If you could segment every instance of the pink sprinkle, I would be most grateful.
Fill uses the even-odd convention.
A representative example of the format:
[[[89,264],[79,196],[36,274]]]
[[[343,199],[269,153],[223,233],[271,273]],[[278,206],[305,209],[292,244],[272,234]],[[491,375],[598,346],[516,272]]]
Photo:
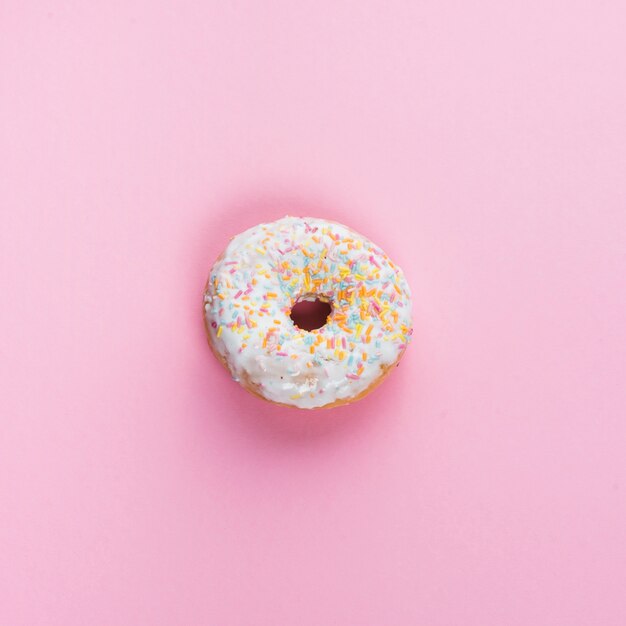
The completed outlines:
[[[347,346],[346,342],[346,340],[345,336],[342,336],[342,346],[345,350]]]
[[[277,352],[275,353],[279,356],[288,356],[288,353],[282,352]]]
[[[225,265],[236,265],[237,263],[237,261],[229,261],[231,262],[226,262]]]
[[[358,380],[360,377],[358,375],[351,373],[347,373],[346,376],[347,377],[351,379]]]
[[[234,268],[232,268],[228,271],[232,274],[234,274],[236,271],[236,269]]]
[[[371,302],[372,305],[379,314],[381,310],[380,308],[377,304],[376,302]]]
[[[248,312],[246,310],[245,315],[245,322],[248,328],[251,328],[252,326],[249,316]]]
[[[244,295],[248,295],[252,290],[251,286],[250,288],[249,288],[244,291]]]
[[[385,290],[389,285],[389,281],[385,281],[383,285],[382,284],[382,289]]]
[[[331,339],[331,347],[334,348],[335,348],[335,337],[334,335]]]
[[[396,297],[396,292],[394,291],[391,296],[390,298],[390,302],[394,302],[394,301]]]
[[[380,269],[380,266],[376,261],[372,255],[370,255],[369,259],[372,264],[373,264]]]
[[[243,292],[241,291],[243,290],[240,290],[236,293],[235,298],[235,299],[239,298]]]

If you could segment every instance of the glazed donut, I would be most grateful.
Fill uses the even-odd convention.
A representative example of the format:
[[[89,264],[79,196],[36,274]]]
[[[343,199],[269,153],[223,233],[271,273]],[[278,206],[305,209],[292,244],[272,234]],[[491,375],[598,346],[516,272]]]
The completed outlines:
[[[234,237],[213,266],[204,292],[204,319],[209,343],[214,353],[230,372],[234,380],[254,394],[275,403],[306,409],[337,406],[363,397],[381,381],[403,355],[412,333],[410,291],[402,272],[378,246],[345,226],[321,219],[289,217],[258,225]],[[300,300],[317,300],[331,304],[331,312],[322,328],[310,331],[296,327],[290,316],[292,308]]]

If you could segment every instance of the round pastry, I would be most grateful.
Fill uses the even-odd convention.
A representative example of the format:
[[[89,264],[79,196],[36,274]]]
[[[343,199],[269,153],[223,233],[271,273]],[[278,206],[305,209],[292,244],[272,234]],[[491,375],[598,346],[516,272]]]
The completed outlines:
[[[258,225],[234,237],[212,268],[204,296],[204,317],[209,343],[214,353],[230,372],[234,380],[257,396],[278,404],[307,409],[338,406],[361,398],[381,382],[403,355],[412,332],[410,291],[402,272],[378,246],[345,226],[317,218],[286,217],[271,223]],[[322,327],[310,330],[296,326],[292,318],[292,309],[305,300],[327,303],[330,312]]]

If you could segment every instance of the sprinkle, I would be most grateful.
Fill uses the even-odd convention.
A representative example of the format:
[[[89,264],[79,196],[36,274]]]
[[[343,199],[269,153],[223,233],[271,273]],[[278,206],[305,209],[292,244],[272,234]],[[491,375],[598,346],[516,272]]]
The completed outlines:
[[[221,336],[223,329],[222,325],[221,324],[218,328],[216,335],[219,338]]]
[[[258,247],[255,247],[255,250],[261,254],[264,255],[266,254],[265,250],[260,247],[256,246]]]
[[[354,380],[358,380],[360,377],[357,375],[352,373],[348,373],[347,372],[346,377]]]

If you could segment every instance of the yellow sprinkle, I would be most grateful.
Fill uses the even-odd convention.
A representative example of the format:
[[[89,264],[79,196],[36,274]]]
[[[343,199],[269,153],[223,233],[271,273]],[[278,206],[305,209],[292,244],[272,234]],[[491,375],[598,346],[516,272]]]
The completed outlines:
[[[256,248],[255,246],[256,251],[263,255],[265,255],[265,250],[257,246]]]
[[[219,338],[221,336],[223,329],[224,328],[220,325],[218,328],[217,333],[217,337]]]
[[[274,319],[273,322],[277,324],[280,324],[280,321],[276,319]]]

